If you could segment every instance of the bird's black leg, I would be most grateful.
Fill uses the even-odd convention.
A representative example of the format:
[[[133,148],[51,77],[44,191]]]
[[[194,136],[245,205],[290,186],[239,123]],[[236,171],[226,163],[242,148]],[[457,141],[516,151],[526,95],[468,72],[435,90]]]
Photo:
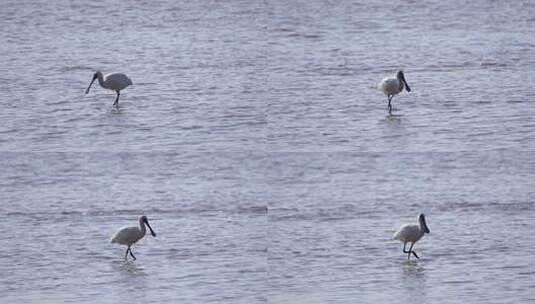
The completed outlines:
[[[136,259],[136,258],[133,254],[131,249],[129,250],[130,254],[135,261]]]
[[[403,252],[406,253],[408,253],[408,259],[410,259],[410,256],[411,250],[409,249],[409,251],[406,251],[406,246],[407,242],[404,242]],[[412,244],[411,247],[409,247],[412,248]]]
[[[125,253],[125,258],[124,256],[125,260],[127,260],[128,252],[130,251],[130,247],[128,247]]]
[[[392,95],[388,95],[388,104],[389,114],[391,114],[392,110],[391,101],[393,96]]]
[[[113,104],[114,107],[118,107],[118,103],[120,95],[120,91],[115,91],[117,92],[117,96],[115,102]]]
[[[411,247],[410,245],[408,256],[410,260],[410,254],[412,253],[415,257],[419,259],[418,255],[413,251],[412,250],[412,249],[414,245],[414,243],[411,243]]]

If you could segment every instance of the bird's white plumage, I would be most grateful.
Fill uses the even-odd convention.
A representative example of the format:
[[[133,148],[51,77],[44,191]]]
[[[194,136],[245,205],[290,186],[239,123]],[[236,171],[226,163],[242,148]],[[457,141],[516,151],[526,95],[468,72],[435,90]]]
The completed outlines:
[[[144,228],[143,230],[138,227],[122,227],[113,235],[111,239],[111,243],[117,243],[123,245],[131,245],[135,243],[142,238],[143,238],[146,233],[146,231]]]
[[[405,224],[398,228],[398,229],[394,234],[392,237],[393,240],[399,240],[403,242],[409,242],[413,243],[418,241],[424,234],[424,230],[420,229],[420,225],[418,224]]]
[[[381,81],[378,85],[378,88],[386,95],[396,95],[402,91],[403,87],[403,86],[400,80],[394,75],[383,78]]]
[[[101,78],[99,76],[99,84],[104,88],[116,91],[120,91],[133,84],[130,78],[124,74],[120,73],[113,73],[109,74],[106,74],[106,75],[102,77],[102,81],[101,83]]]

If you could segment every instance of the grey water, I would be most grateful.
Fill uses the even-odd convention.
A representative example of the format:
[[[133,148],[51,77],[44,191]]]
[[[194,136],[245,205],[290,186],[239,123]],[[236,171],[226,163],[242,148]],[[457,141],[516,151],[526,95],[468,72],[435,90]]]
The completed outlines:
[[[0,303],[404,303],[527,303],[535,301],[535,120],[535,2],[531,1],[282,1],[64,1],[5,1],[0,12],[0,272]],[[414,246],[421,259],[407,261],[401,243],[389,240],[399,224],[416,221],[418,214],[425,212],[431,232]],[[124,248],[108,241],[119,227],[136,225],[141,214],[147,215],[158,237],[148,235],[132,248],[138,259],[124,262]],[[119,111],[111,108],[116,94],[95,85],[89,94],[83,94],[95,70],[126,73],[135,83],[122,92]],[[388,115],[386,97],[374,87],[382,77],[402,68],[413,91],[393,97],[394,115]]]

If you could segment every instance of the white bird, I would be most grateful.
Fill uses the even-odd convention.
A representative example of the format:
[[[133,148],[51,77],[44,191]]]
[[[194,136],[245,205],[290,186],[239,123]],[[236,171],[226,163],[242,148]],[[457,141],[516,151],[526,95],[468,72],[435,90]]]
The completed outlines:
[[[134,260],[136,260],[136,258],[133,254],[131,250],[131,246],[139,240],[144,237],[146,233],[146,229],[145,224],[149,228],[151,233],[153,237],[157,237],[155,233],[151,227],[146,216],[139,216],[139,227],[124,227],[119,229],[111,238],[111,243],[116,243],[128,246],[128,247],[125,253],[125,261],[129,252]]]
[[[92,80],[85,92],[87,95],[93,83],[97,78],[100,86],[107,89],[116,91],[117,96],[112,106],[118,106],[119,97],[120,95],[120,91],[133,84],[130,78],[124,74],[120,73],[116,73],[108,74],[104,76],[99,70],[93,76]]]
[[[431,233],[427,226],[424,214],[420,214],[418,220],[418,224],[405,224],[401,226],[394,234],[392,238],[394,240],[399,240],[404,242],[403,252],[408,254],[408,259],[410,259],[411,253],[417,258],[419,259],[418,255],[412,249],[415,243],[423,237],[425,233]],[[409,241],[411,244],[409,251],[406,251],[406,245]]]
[[[405,79],[403,71],[399,70],[395,76],[393,75],[385,77],[378,85],[378,88],[387,96],[388,100],[388,106],[390,115],[392,111],[391,101],[394,95],[396,95],[402,91],[405,87],[407,92],[410,92],[411,90]]]

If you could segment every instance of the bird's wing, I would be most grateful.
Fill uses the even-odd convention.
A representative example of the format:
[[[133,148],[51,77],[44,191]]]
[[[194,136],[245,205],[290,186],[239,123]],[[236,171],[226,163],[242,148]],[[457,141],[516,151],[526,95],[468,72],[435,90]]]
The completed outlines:
[[[132,82],[125,74],[119,73],[115,73],[111,74],[107,74],[104,78],[105,81],[108,87],[112,88],[123,89],[128,86],[132,84]]]
[[[412,224],[405,224],[398,228],[398,229],[394,234],[392,237],[393,240],[397,240],[404,241],[414,235],[418,235],[419,229],[418,225]]]
[[[111,243],[122,243],[130,240],[130,239],[133,235],[137,235],[137,233],[139,229],[136,227],[121,227],[111,238]]]
[[[401,238],[402,232],[405,226],[406,225],[403,225],[399,227],[395,232],[392,237],[392,240],[401,240]]]
[[[380,82],[379,86],[382,91],[386,94],[396,94],[400,92],[400,90],[399,81],[395,78],[387,77]]]
[[[389,86],[387,87],[394,86],[398,86],[399,83],[398,82],[397,78],[389,77],[382,79],[381,84],[384,86]]]

